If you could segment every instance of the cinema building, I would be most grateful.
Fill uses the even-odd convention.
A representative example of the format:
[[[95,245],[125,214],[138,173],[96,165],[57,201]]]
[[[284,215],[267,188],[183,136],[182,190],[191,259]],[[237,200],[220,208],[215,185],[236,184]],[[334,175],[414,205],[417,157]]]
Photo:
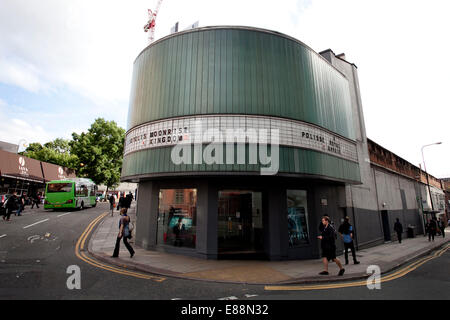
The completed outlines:
[[[204,27],[172,34],[155,42],[143,50],[135,59],[121,181],[138,183],[136,244],[144,248],[211,259],[217,259],[240,256],[277,260],[292,259],[307,259],[319,257],[318,226],[322,216],[327,213],[337,225],[347,214],[356,227],[358,248],[385,242],[383,226],[385,219],[390,223],[399,213],[404,224],[420,225],[414,182],[404,178],[404,203],[401,195],[391,201],[377,197],[376,192],[379,178],[372,167],[365,130],[356,66],[329,50],[319,54],[298,40],[280,33],[262,29],[234,27]]]

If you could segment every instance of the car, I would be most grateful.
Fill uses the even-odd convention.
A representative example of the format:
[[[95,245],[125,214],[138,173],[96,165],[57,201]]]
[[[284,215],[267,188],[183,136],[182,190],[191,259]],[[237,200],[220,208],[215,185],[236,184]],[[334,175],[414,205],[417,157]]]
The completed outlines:
[[[97,193],[96,196],[96,200],[99,202],[105,202],[106,200],[105,195],[102,193]]]
[[[11,196],[11,194],[0,194],[0,203],[5,203],[7,199],[7,198]]]
[[[6,211],[5,204],[7,197],[6,199],[6,195],[0,195],[0,214],[1,216],[5,216],[6,215]]]

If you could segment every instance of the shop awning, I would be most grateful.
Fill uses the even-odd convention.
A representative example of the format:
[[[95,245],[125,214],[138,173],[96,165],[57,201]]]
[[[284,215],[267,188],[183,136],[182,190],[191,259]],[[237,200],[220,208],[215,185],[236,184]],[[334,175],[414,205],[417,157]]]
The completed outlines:
[[[25,180],[27,181],[40,183],[44,183],[44,180],[39,178],[40,177],[30,177],[32,176],[25,177],[21,175],[14,175],[4,174],[0,174],[1,177],[17,179]]]
[[[45,181],[58,180],[59,180],[70,178],[76,178],[75,170],[49,163],[43,162],[41,162]]]
[[[423,213],[426,214],[436,214],[442,212],[439,210],[423,210]]]
[[[7,177],[26,180],[44,183],[44,178],[42,172],[41,166],[41,162],[37,160],[22,156],[18,154],[12,153],[6,151],[0,150],[0,175],[3,177]]]

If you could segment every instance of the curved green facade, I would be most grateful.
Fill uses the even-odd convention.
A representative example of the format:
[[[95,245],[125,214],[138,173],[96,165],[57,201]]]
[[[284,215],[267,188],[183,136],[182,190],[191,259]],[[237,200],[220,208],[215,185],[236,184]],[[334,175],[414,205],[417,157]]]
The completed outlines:
[[[191,30],[171,35],[154,43],[141,52],[134,64],[128,119],[128,132],[144,124],[163,119],[197,115],[256,115],[298,120],[321,128],[351,142],[354,138],[350,93],[347,79],[319,55],[302,43],[285,35],[265,30],[241,27],[212,27]],[[296,173],[311,174],[345,180],[360,181],[358,163],[330,155],[305,149],[280,147],[280,157],[288,157],[292,152],[299,153],[298,159],[307,159],[316,165],[280,163],[280,173]],[[136,151],[124,156],[122,178],[148,176],[154,173],[193,171],[230,171],[230,167],[219,165],[213,168],[193,166],[189,169],[167,163],[155,168],[165,148]],[[250,172],[258,170],[253,165],[233,166],[232,171]]]

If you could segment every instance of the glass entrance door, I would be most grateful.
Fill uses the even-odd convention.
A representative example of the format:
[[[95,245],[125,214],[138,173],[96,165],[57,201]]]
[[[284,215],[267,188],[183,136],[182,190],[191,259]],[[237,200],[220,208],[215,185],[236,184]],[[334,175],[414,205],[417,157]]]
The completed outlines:
[[[219,254],[228,253],[250,253],[261,252],[263,249],[262,200],[262,193],[260,192],[237,190],[225,190],[219,192],[218,203],[218,244]]]

